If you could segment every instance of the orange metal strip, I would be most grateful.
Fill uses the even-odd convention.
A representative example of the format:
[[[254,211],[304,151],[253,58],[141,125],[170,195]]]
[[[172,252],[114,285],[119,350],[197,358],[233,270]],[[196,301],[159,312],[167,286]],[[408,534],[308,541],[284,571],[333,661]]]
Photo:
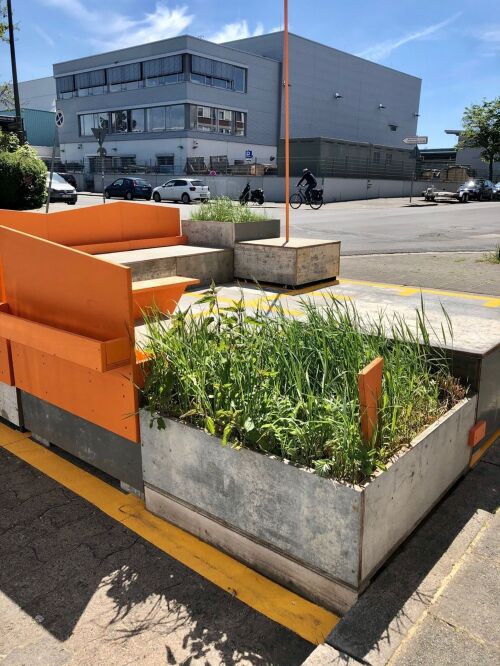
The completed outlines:
[[[378,418],[378,407],[382,391],[382,381],[384,362],[383,357],[378,357],[362,370],[358,375],[358,385],[361,415],[361,426],[364,442],[371,442]]]
[[[473,454],[470,461],[470,468],[473,468],[480,460],[484,455],[489,448],[500,438],[500,429],[497,429],[492,436],[487,439]]]
[[[4,338],[0,338],[0,382],[11,386],[15,386],[12,364],[10,342]]]
[[[105,342],[92,339],[2,312],[0,312],[0,331],[2,336],[11,341],[16,342],[38,350],[50,356],[56,356],[74,363],[103,373],[109,369],[107,362],[107,353],[113,358],[112,365],[127,365],[130,361],[130,341],[126,338]]]
[[[199,283],[199,279],[183,278],[174,277],[163,280],[149,280],[132,284],[132,291],[134,310],[134,319],[138,319],[142,317],[143,313],[149,309],[155,308],[164,313],[173,313],[182,295],[187,287]]]

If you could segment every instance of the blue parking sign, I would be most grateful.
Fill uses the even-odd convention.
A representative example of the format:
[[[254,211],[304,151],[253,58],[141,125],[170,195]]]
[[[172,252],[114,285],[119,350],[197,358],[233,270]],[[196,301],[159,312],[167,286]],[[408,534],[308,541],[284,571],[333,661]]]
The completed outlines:
[[[251,159],[253,156],[253,151],[251,149],[247,149],[245,152],[245,158],[247,159]]]

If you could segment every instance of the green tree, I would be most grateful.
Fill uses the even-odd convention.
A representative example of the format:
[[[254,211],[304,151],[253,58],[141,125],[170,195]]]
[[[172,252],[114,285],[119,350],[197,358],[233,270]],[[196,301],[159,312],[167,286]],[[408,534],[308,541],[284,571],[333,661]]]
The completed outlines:
[[[13,94],[11,84],[3,82],[5,83],[0,83],[0,108],[11,108],[13,104]],[[9,42],[8,33],[8,26],[7,9],[4,1],[0,0],[0,42]]]
[[[38,156],[35,150],[27,144],[20,146],[18,138],[14,133],[4,133],[0,132],[0,209],[25,209],[36,208],[42,205],[46,199],[47,181],[47,169],[44,163]]]
[[[462,120],[463,130],[461,133],[457,148],[469,147],[474,148],[482,148],[481,157],[484,162],[488,163],[489,167],[489,179],[493,180],[493,165],[495,161],[500,160],[500,96],[490,101],[484,99],[481,104],[473,104],[465,109]]]

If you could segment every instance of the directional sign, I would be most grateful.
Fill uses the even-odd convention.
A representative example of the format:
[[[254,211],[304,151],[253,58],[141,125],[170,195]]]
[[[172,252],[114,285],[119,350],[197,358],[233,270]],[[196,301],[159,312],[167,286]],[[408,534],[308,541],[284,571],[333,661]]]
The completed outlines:
[[[55,123],[58,128],[62,127],[64,123],[64,116],[62,111],[58,110],[56,112],[55,119]]]
[[[414,145],[423,144],[427,144],[428,142],[428,137],[426,136],[418,136],[414,137],[408,137],[402,140],[406,144]]]

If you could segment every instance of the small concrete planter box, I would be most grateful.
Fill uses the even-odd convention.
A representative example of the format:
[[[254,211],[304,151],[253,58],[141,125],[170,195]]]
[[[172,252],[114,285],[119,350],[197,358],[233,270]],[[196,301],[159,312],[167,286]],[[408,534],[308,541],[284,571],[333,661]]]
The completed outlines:
[[[149,510],[227,552],[262,573],[318,603],[342,613],[351,607],[374,573],[467,468],[469,460],[468,433],[475,421],[476,397],[462,401],[415,439],[407,450],[398,456],[391,465],[363,487],[355,487],[317,476],[311,472],[247,449],[233,450],[203,431],[170,419],[166,420],[166,429],[150,428],[150,415],[141,411],[142,455],[146,505]]]
[[[280,236],[280,219],[270,219],[256,222],[237,223],[216,221],[186,220],[182,221],[182,233],[187,235],[189,245],[217,248],[234,248],[235,244],[244,241],[260,239],[275,238]]]
[[[23,425],[22,411],[20,403],[19,393],[15,386],[10,386],[0,381],[0,417],[18,427],[22,427]]]
[[[235,246],[234,265],[235,278],[246,279],[296,287],[321,281],[334,280],[340,273],[340,241],[293,238],[287,242],[284,237],[277,238],[240,242]]]

